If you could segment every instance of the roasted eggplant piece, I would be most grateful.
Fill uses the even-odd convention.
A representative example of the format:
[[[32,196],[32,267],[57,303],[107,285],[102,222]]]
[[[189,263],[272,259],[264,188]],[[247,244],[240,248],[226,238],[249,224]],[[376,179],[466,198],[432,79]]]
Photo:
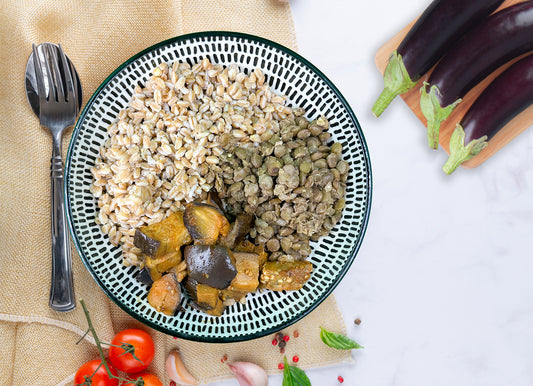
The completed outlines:
[[[186,263],[183,259],[182,261],[167,271],[169,272],[173,272],[176,276],[177,280],[181,283],[187,276],[187,268]]]
[[[220,298],[218,298],[217,302],[214,308],[206,310],[204,312],[212,316],[220,317],[222,315],[225,308],[225,306]]]
[[[258,254],[245,252],[235,252],[234,255],[237,274],[227,289],[230,290],[247,293],[255,291],[259,284],[259,260],[260,258]]]
[[[134,237],[134,245],[140,249],[147,256],[155,258],[162,256],[174,251],[179,250],[181,246],[193,241],[183,221],[183,212],[174,212],[165,219],[157,223],[142,227],[136,230]]]
[[[240,302],[241,301],[245,298],[248,293],[249,292],[238,291],[227,289],[225,290],[221,290],[221,299],[225,302],[229,300],[232,300]]]
[[[220,245],[190,245],[185,247],[184,252],[184,256],[187,266],[188,276],[199,283],[220,289],[224,289],[228,287],[237,274],[233,254],[228,248]]]
[[[181,292],[179,284],[174,273],[168,273],[157,280],[153,283],[147,297],[148,303],[158,311],[168,315],[174,315],[180,303],[181,297]]]
[[[233,248],[233,252],[245,252],[254,253],[259,255],[259,264],[260,268],[268,259],[268,254],[265,250],[263,245],[256,245],[251,242],[247,240],[243,240]]]
[[[184,281],[185,288],[192,300],[190,304],[195,309],[213,316],[221,316],[225,308],[222,298],[222,291],[218,289],[202,284],[200,284],[195,280],[188,276]]]
[[[144,267],[136,272],[133,277],[139,282],[149,287],[153,284],[153,280],[151,276],[150,271],[148,268]]]
[[[245,236],[249,233],[251,227],[254,220],[254,216],[249,213],[244,213],[237,215],[235,221],[231,225],[228,233],[226,236],[220,237],[219,244],[223,245],[229,248],[229,249],[233,249],[236,245],[243,241]]]
[[[312,269],[312,264],[308,261],[283,262],[277,261],[269,261],[264,264],[261,272],[260,279],[261,287],[264,288],[276,291],[289,291],[301,289],[310,276]]]
[[[185,226],[192,237],[195,244],[204,245],[215,244],[220,235],[225,237],[228,233],[230,228],[230,224],[220,209],[209,204],[196,202],[188,205],[187,206],[183,214],[183,219]]]
[[[185,280],[183,282],[186,291],[190,298],[195,302],[197,301],[197,289],[198,281],[194,280],[190,276],[186,276]]]
[[[207,309],[212,309],[216,307],[219,299],[220,294],[220,290],[216,288],[203,284],[197,284],[196,292],[197,298],[197,302],[201,307],[205,307]]]
[[[157,257],[153,257],[147,256],[145,262],[145,267],[147,267],[153,280],[157,280],[161,277],[163,273],[167,272],[177,265],[182,261],[182,256],[181,251],[180,249],[174,250],[164,255]]]

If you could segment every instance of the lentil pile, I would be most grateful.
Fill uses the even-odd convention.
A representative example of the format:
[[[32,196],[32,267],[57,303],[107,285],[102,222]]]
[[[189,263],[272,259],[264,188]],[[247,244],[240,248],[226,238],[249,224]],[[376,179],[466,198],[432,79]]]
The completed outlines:
[[[328,121],[323,117],[311,122],[302,116],[303,111],[295,108],[293,117],[282,120],[270,138],[256,146],[232,146],[221,157],[221,162],[216,167],[215,189],[235,214],[244,212],[255,214],[255,223],[250,234],[257,244],[265,244],[270,260],[287,261],[305,260],[311,252],[310,241],[316,241],[322,236],[327,235],[341,217],[344,204],[345,183],[348,175],[348,163],[341,159],[342,147],[341,143],[327,144],[330,138]]]

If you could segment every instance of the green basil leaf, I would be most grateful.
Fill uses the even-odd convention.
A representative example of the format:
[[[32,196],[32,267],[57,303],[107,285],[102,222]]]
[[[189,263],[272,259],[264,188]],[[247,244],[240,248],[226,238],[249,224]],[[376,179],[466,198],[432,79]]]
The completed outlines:
[[[282,386],[311,386],[311,383],[304,371],[295,366],[292,366],[288,364],[286,357],[284,359],[284,364],[283,381]]]
[[[321,330],[320,335],[322,341],[327,345],[333,348],[344,350],[356,349],[365,348],[353,340],[343,335],[331,332],[321,327],[320,326]]]

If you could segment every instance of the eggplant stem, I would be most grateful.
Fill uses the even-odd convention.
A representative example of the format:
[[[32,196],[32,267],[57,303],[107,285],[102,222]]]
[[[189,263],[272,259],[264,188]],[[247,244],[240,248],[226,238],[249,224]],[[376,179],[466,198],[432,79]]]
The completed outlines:
[[[391,90],[385,87],[376,101],[372,109],[372,111],[375,117],[379,117],[386,108],[398,94]]]
[[[383,75],[384,83],[384,89],[373,106],[372,111],[375,116],[379,117],[396,96],[404,93],[408,91],[416,85],[416,82],[412,80],[406,69],[401,56],[395,51],[390,55],[388,63]]]
[[[487,135],[471,141],[465,146],[464,142],[465,134],[463,129],[460,124],[457,124],[456,128],[452,134],[449,144],[450,154],[448,159],[442,169],[446,174],[450,174],[460,165],[464,162],[470,159],[481,152],[487,145]]]
[[[446,120],[461,101],[461,99],[457,99],[456,101],[445,107],[441,107],[438,95],[441,95],[437,86],[431,86],[425,81],[420,90],[421,95],[420,104],[421,110],[427,121],[427,134],[428,144],[431,148],[436,149],[438,148],[441,123]],[[428,92],[427,90],[427,86],[430,86]]]

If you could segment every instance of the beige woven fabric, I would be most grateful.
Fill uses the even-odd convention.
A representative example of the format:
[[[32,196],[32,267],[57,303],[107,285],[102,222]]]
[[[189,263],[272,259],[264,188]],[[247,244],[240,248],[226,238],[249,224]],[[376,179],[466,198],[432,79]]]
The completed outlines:
[[[24,70],[33,42],[60,42],[75,65],[81,77],[85,102],[112,70],[137,52],[157,42],[185,33],[203,30],[231,30],[260,35],[296,50],[296,44],[289,5],[272,0],[156,0],[150,1],[110,0],[16,0],[0,0],[0,37],[3,50],[0,62],[3,73],[0,79],[0,243],[2,250],[0,261],[0,385],[42,385],[71,384],[74,372],[83,363],[98,356],[90,337],[75,345],[87,326],[80,306],[74,311],[62,314],[48,308],[50,273],[50,194],[49,167],[51,151],[51,136],[40,127],[26,100],[24,90]],[[177,340],[141,325],[109,300],[90,276],[74,250],[73,259],[75,291],[78,299],[84,298],[90,310],[94,324],[102,340],[110,341],[114,333],[126,327],[139,326],[149,331],[157,342],[156,357],[150,369],[169,385],[169,380],[164,373],[164,360],[170,349],[178,346],[191,373],[204,383],[231,376],[228,368],[219,361],[225,353],[230,360],[248,360],[256,362],[274,373],[283,356],[270,344],[271,336],[256,341],[230,344],[206,344]],[[329,298],[314,312],[286,331],[299,330],[300,338],[291,340],[286,355],[299,354],[302,369],[352,360],[349,353],[329,348],[319,342],[319,325],[340,332],[345,332],[344,324],[333,298]],[[65,150],[68,143],[69,131],[64,141]]]

